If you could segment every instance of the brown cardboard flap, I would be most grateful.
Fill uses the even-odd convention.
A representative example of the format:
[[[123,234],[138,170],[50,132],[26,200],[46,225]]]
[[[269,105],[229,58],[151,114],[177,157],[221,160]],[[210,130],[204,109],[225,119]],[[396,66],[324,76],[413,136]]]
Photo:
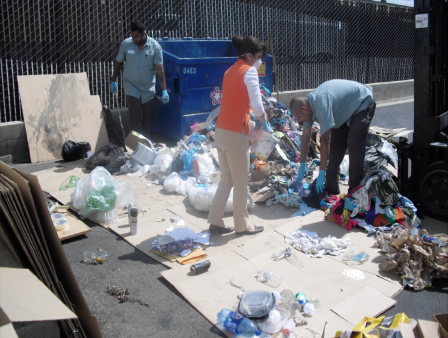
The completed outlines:
[[[433,338],[440,337],[439,332],[439,323],[437,322],[418,319],[417,321],[418,323],[418,328],[421,338]]]
[[[0,268],[0,305],[10,321],[16,322],[50,320],[58,320],[78,317],[71,311],[35,276],[28,269]]]
[[[384,312],[396,304],[397,302],[371,286],[367,286],[359,292],[348,298],[344,301],[331,308],[331,310],[354,325],[356,325],[365,317],[366,313],[374,317],[375,317]],[[360,307],[361,305],[364,311],[360,311]]]
[[[41,224],[43,232],[45,236],[49,251],[58,278],[65,290],[77,316],[82,325],[87,337],[102,337],[96,318],[91,313],[86,303],[69,264],[59,239],[53,225],[40,185],[36,176],[25,172],[18,169],[14,169],[18,174],[28,181],[30,189]]]
[[[448,338],[448,313],[440,313],[442,314],[437,314],[433,316],[434,321],[438,322],[440,326],[440,333],[443,338]]]

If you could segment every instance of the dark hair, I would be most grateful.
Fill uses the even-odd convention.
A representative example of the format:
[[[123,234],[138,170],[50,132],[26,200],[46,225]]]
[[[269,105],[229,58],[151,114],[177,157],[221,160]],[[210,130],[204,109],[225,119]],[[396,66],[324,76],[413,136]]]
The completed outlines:
[[[146,30],[145,26],[142,22],[138,21],[134,21],[132,22],[131,23],[131,31],[135,32],[136,31],[138,30],[141,33]]]
[[[250,53],[254,55],[262,50],[262,58],[265,58],[267,54],[267,49],[266,45],[257,38],[251,36],[247,36],[243,38],[235,34],[232,38],[232,45],[237,48],[237,54],[240,58],[243,55]]]

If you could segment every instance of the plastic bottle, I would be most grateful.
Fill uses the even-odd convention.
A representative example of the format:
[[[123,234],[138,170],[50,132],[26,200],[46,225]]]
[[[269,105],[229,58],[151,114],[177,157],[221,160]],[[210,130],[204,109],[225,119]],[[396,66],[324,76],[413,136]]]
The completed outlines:
[[[255,335],[260,337],[261,333],[257,328],[256,324],[252,321],[239,314],[234,312],[227,309],[222,309],[218,316],[218,324],[231,331],[239,335],[250,337]]]
[[[296,318],[306,323],[308,322],[301,313],[302,307],[302,306],[296,298],[291,290],[287,289],[286,289],[281,292],[281,300],[286,309],[287,309],[291,312],[291,316]]]
[[[302,306],[303,310],[307,315],[311,315],[312,316],[316,311],[314,304],[309,301],[308,297],[307,297],[302,293],[298,293],[296,296],[296,298]]]
[[[268,284],[272,285],[276,285],[276,286],[280,285],[282,281],[282,277],[279,275],[268,270],[264,270],[266,269],[257,271],[258,276],[259,280],[266,282]]]

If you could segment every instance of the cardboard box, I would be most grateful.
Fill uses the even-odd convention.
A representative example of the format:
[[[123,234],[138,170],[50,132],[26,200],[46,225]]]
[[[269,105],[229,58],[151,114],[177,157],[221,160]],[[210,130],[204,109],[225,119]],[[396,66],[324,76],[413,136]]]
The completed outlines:
[[[133,153],[131,157],[143,165],[152,165],[157,155],[157,152],[153,145],[151,141],[142,135],[134,131],[132,131],[125,140],[125,144]]]
[[[421,338],[435,338],[440,337],[439,332],[439,323],[437,322],[418,319],[417,321],[418,323],[418,327]]]
[[[434,321],[439,323],[440,333],[443,338],[448,338],[448,313],[440,313],[442,314],[437,314],[433,316]]]

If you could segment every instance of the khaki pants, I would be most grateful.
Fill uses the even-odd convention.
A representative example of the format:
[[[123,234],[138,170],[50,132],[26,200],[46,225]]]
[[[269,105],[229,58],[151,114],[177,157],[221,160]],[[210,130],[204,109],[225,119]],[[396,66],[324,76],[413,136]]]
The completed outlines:
[[[229,197],[231,190],[233,186],[233,204],[234,226],[236,232],[241,232],[247,230],[247,220],[249,216],[247,210],[247,197],[248,193],[247,188],[248,182],[249,160],[249,144],[248,142],[249,136],[243,133],[239,133],[217,128],[215,134],[215,143],[218,153],[219,165],[221,172],[221,178],[219,185],[212,203],[208,218],[208,223],[220,226],[224,226],[223,216],[225,207]]]

